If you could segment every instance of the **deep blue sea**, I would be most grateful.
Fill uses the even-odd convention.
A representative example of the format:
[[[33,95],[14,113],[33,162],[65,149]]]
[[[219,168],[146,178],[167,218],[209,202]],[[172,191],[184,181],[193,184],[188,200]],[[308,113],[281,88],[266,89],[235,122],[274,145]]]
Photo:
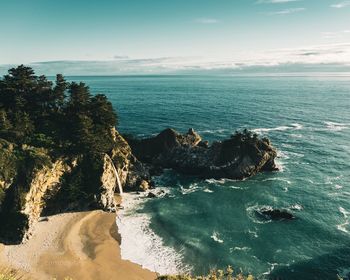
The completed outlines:
[[[336,275],[346,276],[350,270],[350,77],[222,77],[200,76],[126,76],[122,77],[72,77],[68,79],[87,82],[93,93],[105,93],[112,102],[119,115],[119,130],[123,133],[130,133],[143,137],[153,135],[168,127],[185,133],[191,126],[208,140],[228,138],[235,130],[246,128],[269,137],[278,151],[281,171],[261,174],[243,181],[221,180],[200,180],[179,175],[169,170],[155,179],[165,194],[161,197],[153,199],[141,198],[133,193],[124,195],[124,209],[117,220],[122,239],[122,256],[160,273],[185,271],[202,274],[213,268],[221,268],[231,264],[236,270],[253,273],[258,279],[338,279]],[[255,210],[263,206],[288,209],[296,216],[296,220],[275,222],[259,220],[255,215]]]

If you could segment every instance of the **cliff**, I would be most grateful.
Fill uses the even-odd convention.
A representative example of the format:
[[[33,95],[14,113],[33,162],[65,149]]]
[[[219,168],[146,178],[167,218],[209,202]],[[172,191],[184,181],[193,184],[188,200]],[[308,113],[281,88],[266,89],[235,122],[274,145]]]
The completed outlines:
[[[132,180],[131,188],[137,188],[137,183],[142,181],[133,169],[137,161],[131,153],[129,145],[114,128],[112,132],[115,143],[110,153],[97,154],[93,156],[86,155],[70,156],[55,158],[46,150],[25,145],[19,146],[4,140],[0,139],[0,242],[5,243],[19,243],[30,237],[33,228],[42,216],[66,211],[90,209],[102,209],[108,211],[115,211],[116,207],[114,196],[115,192],[122,192],[124,188],[128,189],[127,182]]]

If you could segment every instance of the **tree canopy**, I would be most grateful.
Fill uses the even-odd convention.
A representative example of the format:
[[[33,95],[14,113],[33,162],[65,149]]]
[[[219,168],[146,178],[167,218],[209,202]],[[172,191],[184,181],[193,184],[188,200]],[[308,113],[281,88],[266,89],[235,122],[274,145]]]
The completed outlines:
[[[92,95],[88,87],[83,83],[67,82],[61,73],[57,75],[55,82],[51,82],[44,76],[36,76],[32,68],[21,65],[15,68],[8,70],[8,74],[0,78],[0,138],[19,144],[26,144],[50,149],[55,152],[70,153],[74,154],[96,152],[107,152],[112,148],[113,140],[111,129],[117,125],[117,116],[106,96],[101,94]]]

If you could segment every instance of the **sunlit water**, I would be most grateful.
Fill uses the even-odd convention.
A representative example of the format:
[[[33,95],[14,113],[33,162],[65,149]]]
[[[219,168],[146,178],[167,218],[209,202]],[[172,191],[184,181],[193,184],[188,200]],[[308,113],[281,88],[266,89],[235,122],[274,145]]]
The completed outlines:
[[[183,132],[192,126],[207,140],[227,138],[237,129],[248,128],[269,137],[279,152],[278,161],[282,168],[280,172],[260,174],[244,181],[216,180],[199,180],[166,171],[163,176],[156,178],[159,188],[165,191],[162,197],[154,199],[140,198],[132,194],[125,195],[125,208],[117,222],[122,236],[122,256],[161,273],[191,270],[196,273],[203,273],[214,267],[220,268],[230,264],[237,269],[252,273],[262,279],[281,276],[285,279],[337,279],[337,274],[345,276],[350,270],[350,78],[284,77],[222,77],[150,76],[146,77],[73,77],[69,79],[86,81],[94,93],[104,93],[109,97],[119,115],[119,130],[124,133],[130,133],[140,136],[150,136],[169,126]],[[259,220],[254,213],[261,206],[284,208],[294,213],[297,219],[290,221],[271,222]]]

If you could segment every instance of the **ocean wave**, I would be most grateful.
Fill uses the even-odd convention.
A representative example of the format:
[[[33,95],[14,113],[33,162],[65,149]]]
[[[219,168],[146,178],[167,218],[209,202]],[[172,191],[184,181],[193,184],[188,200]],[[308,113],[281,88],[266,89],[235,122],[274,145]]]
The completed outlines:
[[[251,248],[246,246],[242,247],[241,247],[235,246],[237,247],[231,248],[230,249],[231,252],[236,251],[247,251],[251,250]]]
[[[236,190],[240,189],[239,190],[243,189],[243,188],[235,186],[229,186],[229,188],[234,189],[238,189]]]
[[[304,136],[301,134],[290,134],[291,137],[296,138],[301,138]]]
[[[216,242],[221,243],[225,242],[221,239],[220,238],[220,234],[216,231],[214,231],[211,236],[211,238]]]
[[[303,210],[303,206],[300,204],[297,203],[292,205],[288,208],[291,210],[295,210],[299,211]]]
[[[212,130],[206,129],[208,130],[199,130],[198,133],[201,134],[223,134],[229,132],[229,130],[225,129],[220,129]]]
[[[343,232],[348,233],[349,233],[349,231],[347,227],[348,227],[350,223],[348,217],[350,215],[350,211],[348,211],[342,207],[339,207],[339,212],[344,216],[345,220],[345,222],[338,225],[337,224],[337,229]]]
[[[227,179],[216,179],[210,178],[212,179],[207,179],[204,181],[210,184],[224,184],[229,180]],[[233,181],[232,179],[231,181]]]
[[[184,186],[180,186],[181,193],[184,195],[190,194],[197,191],[201,189],[201,187],[197,184],[199,183],[193,183],[187,188],[182,187]]]
[[[250,235],[255,238],[258,238],[258,230],[257,229],[253,230],[248,229],[248,231],[247,231],[249,235]]]
[[[263,182],[268,181],[279,181],[287,183],[289,185],[293,184],[291,182],[291,181],[285,178],[273,177],[275,178],[268,178],[263,180]]]
[[[212,193],[215,191],[208,189],[210,188],[206,188],[202,191],[208,193]]]
[[[278,263],[269,263],[268,261],[268,263],[270,266],[268,270],[269,271],[267,271],[261,274],[264,275],[268,275],[273,271],[275,267],[279,265]]]
[[[295,130],[300,130],[304,127],[300,124],[296,123],[293,123],[289,126],[280,126],[272,128],[258,128],[251,130],[254,132],[260,134],[267,133],[271,131],[278,131]]]
[[[334,131],[339,131],[349,128],[349,124],[343,123],[329,122],[331,121],[325,121],[324,123],[326,126],[327,130]]]
[[[337,184],[333,187],[338,190],[343,188],[343,186]]]
[[[121,236],[122,241],[120,246],[122,259],[128,260],[141,265],[144,268],[163,274],[170,274],[189,271],[191,268],[183,264],[182,257],[174,248],[165,246],[162,239],[150,229],[150,218],[147,214],[135,212],[141,207],[145,200],[134,194],[123,194],[123,209],[119,211],[116,221],[118,227],[118,231]]]

